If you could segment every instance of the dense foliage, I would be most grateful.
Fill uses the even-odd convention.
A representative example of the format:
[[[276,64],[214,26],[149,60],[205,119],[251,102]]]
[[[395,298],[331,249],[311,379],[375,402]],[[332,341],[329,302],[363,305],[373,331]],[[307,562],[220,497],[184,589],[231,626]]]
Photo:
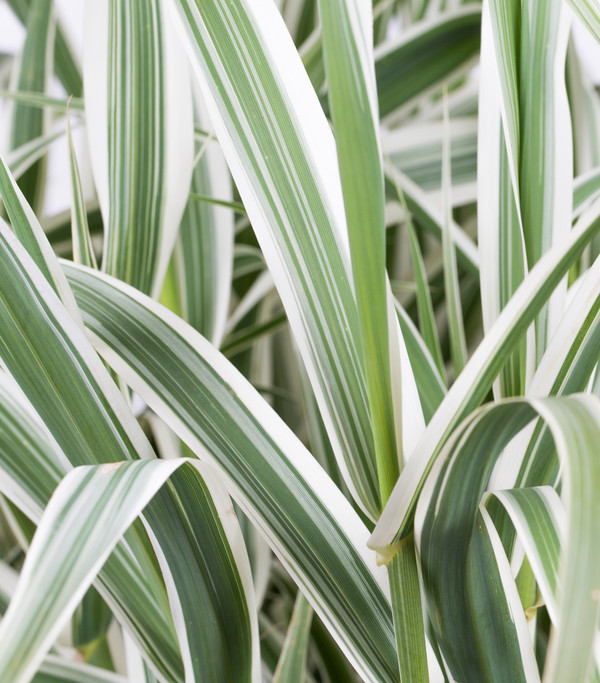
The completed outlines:
[[[571,31],[577,21],[600,43],[599,0],[278,0],[86,0],[82,56],[71,45],[63,4],[47,0],[7,0],[26,33],[19,55],[0,54],[0,87],[7,134],[0,165],[0,681],[279,681],[554,681],[600,681],[600,458],[600,259],[600,94],[581,64]],[[69,159],[61,188],[47,183],[48,163],[59,150]],[[63,200],[71,207],[63,213],[47,209]]]

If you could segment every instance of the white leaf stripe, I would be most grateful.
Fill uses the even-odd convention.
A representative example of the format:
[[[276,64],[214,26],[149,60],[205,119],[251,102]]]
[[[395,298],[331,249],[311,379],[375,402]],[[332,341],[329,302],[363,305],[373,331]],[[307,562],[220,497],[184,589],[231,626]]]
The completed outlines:
[[[385,574],[375,567],[373,555],[366,550],[367,530],[342,495],[315,460],[250,385],[216,349],[179,318],[126,285],[102,275],[65,263],[66,271],[96,345],[108,361],[194,451],[216,460],[224,474],[231,494],[260,529],[360,673],[369,680],[395,679],[395,651]],[[366,629],[377,636],[367,641],[360,635]]]

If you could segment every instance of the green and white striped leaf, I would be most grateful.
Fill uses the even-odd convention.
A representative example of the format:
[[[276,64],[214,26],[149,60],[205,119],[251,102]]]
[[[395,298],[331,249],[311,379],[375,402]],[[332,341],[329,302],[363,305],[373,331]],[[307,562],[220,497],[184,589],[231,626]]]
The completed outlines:
[[[47,655],[40,666],[37,673],[32,680],[33,683],[126,683],[127,679],[123,676],[104,669],[79,662],[69,661],[55,655]]]
[[[508,165],[519,218],[521,209],[520,201],[519,153],[521,146],[521,129],[519,91],[519,66],[518,57],[521,47],[521,19],[522,9],[520,3],[515,0],[504,2],[497,0],[489,0],[484,3],[482,23],[483,27],[482,53],[485,57],[485,70],[482,76],[482,95],[490,100],[491,110],[487,115],[495,118],[494,110],[499,105],[501,111],[508,158]],[[498,96],[497,87],[501,93],[497,104],[491,104]],[[489,133],[494,134],[491,120]],[[489,144],[496,141],[492,139]]]
[[[502,312],[496,322],[471,357],[465,368],[446,395],[437,412],[429,423],[413,457],[403,471],[369,542],[370,546],[384,555],[389,555],[387,548],[409,531],[412,525],[415,504],[427,473],[433,464],[433,460],[452,431],[485,397],[504,362],[507,353],[515,347],[558,283],[589,242],[600,231],[600,204],[594,204],[579,220],[564,245],[555,246],[534,267]]]
[[[501,223],[513,237],[501,236],[502,244],[519,248],[518,226],[521,221],[528,266],[532,267],[552,244],[563,243],[571,223],[571,207],[563,190],[572,184],[572,139],[563,132],[570,129],[570,115],[564,77],[566,51],[570,22],[564,3],[560,0],[540,4],[536,3],[501,2],[491,0],[489,16],[491,29],[485,36],[493,36],[494,50],[489,52],[488,61],[494,65],[487,76],[499,80],[501,96],[500,101],[507,158],[515,201],[511,201],[507,178],[503,179],[505,190],[500,192],[500,205],[505,211],[505,222]],[[562,315],[565,289],[562,285],[553,296],[550,309],[544,309],[538,319],[536,329],[537,359],[541,357],[548,338]],[[504,151],[500,150],[500,163],[505,163]],[[493,137],[489,144],[498,145]],[[514,286],[509,280],[509,291]],[[489,135],[495,135],[491,127]],[[506,168],[500,178],[507,173]]]
[[[428,664],[427,640],[425,633],[425,623],[420,584],[418,563],[414,543],[414,539],[411,535],[404,539],[398,551],[388,566],[399,664],[400,664],[401,680],[406,680],[427,683],[431,680],[439,680],[441,672],[437,667],[433,669],[434,660],[432,656]]]
[[[160,550],[161,567],[166,576],[185,663],[186,675],[190,680],[259,681],[258,634],[249,565],[239,530],[226,494],[219,493],[218,481],[207,465],[179,459],[170,461],[144,461],[76,468],[62,481],[44,512],[26,559],[15,593],[0,625],[3,648],[0,654],[0,676],[16,683],[29,679],[122,534],[149,502],[148,514],[153,520],[152,528],[159,533],[154,540]],[[177,516],[179,494],[185,503],[195,502],[186,508],[186,520]],[[216,591],[220,601],[214,603],[211,590]],[[37,629],[30,629],[35,614]],[[151,500],[160,488],[159,498]],[[184,581],[183,564],[188,580]]]
[[[561,538],[565,538],[565,527],[564,511],[557,493],[552,487],[543,487],[493,491],[489,495],[501,503],[509,515],[530,564],[551,620],[555,626],[558,622],[558,611],[556,595]]]
[[[272,683],[294,683],[306,680],[306,662],[312,616],[312,608],[299,590],[298,593],[283,648],[272,679]]]
[[[173,264],[181,316],[219,348],[222,340],[229,306],[233,260],[233,212],[216,204],[188,200],[173,253]],[[229,201],[233,198],[229,173],[221,151],[213,138],[206,138],[198,153],[191,183],[191,192],[197,194]],[[196,104],[198,123],[208,126],[210,121],[198,93]]]
[[[54,45],[55,24],[53,18],[53,0],[31,0],[27,16],[27,32],[22,52],[17,62],[16,90],[45,93],[53,66],[52,61]],[[9,149],[13,150],[44,134],[47,120],[43,111],[14,102],[12,107],[9,137]],[[20,186],[28,201],[37,209],[41,208],[42,191],[45,184],[45,162],[39,161],[21,175]]]
[[[508,656],[508,643],[498,649],[497,629],[507,627],[506,619],[489,622],[490,614],[482,611],[482,601],[473,591],[477,586],[474,574],[469,574],[467,559],[473,551],[468,538],[482,525],[476,521],[481,511],[479,504],[496,459],[513,436],[539,412],[551,429],[563,467],[563,498],[567,513],[569,531],[561,560],[558,630],[553,635],[544,680],[559,681],[573,676],[574,680],[583,680],[590,662],[596,626],[597,612],[594,591],[599,579],[598,549],[594,541],[600,510],[596,492],[600,481],[600,467],[595,454],[600,433],[600,404],[595,397],[579,397],[571,398],[505,402],[476,411],[453,435],[437,459],[419,503],[415,524],[431,613],[437,614],[433,624],[445,657],[455,677],[461,680],[481,679],[481,666],[486,672],[483,677],[492,680],[506,680],[507,673],[502,673],[504,665],[517,666],[522,660],[524,680],[536,680],[537,668],[527,633],[517,636],[522,657]],[[489,579],[482,576],[480,587],[490,591]],[[511,620],[518,616],[513,607]],[[510,580],[510,572],[502,584]],[[451,545],[451,552],[443,550]]]
[[[69,148],[69,154],[71,174],[71,224],[74,260],[92,268],[97,268],[87,217],[87,212],[83,192],[78,164],[73,143],[70,121],[67,113],[67,129]]]
[[[362,354],[371,419],[381,500],[385,503],[399,474],[401,459],[397,450],[392,391],[386,298],[384,189],[373,55],[372,10],[370,3],[363,0],[344,2],[340,0],[327,0],[319,2],[324,60],[328,86],[328,97],[336,141],[349,241],[354,286],[357,305]]]
[[[218,0],[200,8],[190,0],[173,0],[172,4],[180,20],[218,138],[282,300],[296,342],[299,347],[344,477],[357,502],[374,519],[381,509],[373,452],[373,442],[362,363],[357,311],[352,289],[344,211],[334,139],[294,46],[275,5],[238,0],[232,4]]]
[[[179,318],[130,287],[104,275],[65,263],[65,268],[95,344],[110,364],[196,454],[218,463],[230,493],[261,532],[358,671],[367,681],[396,680],[397,667],[390,606],[385,592],[386,580],[384,570],[375,567],[374,555],[366,549],[368,531],[345,498],[297,438],[250,385],[211,344]],[[130,336],[134,320],[136,335]]]
[[[530,268],[553,244],[564,244],[571,225],[572,206],[569,194],[564,192],[564,187],[571,187],[573,162],[572,137],[564,132],[570,129],[571,121],[564,77],[566,52],[570,25],[568,10],[563,0],[553,0],[546,3],[525,2],[521,16],[521,45],[519,54],[521,126],[520,151],[520,197],[525,245]],[[547,315],[543,312],[537,323],[537,355],[539,359],[564,310],[565,284],[553,295]],[[545,97],[535,94],[541,90]]]
[[[55,72],[69,95],[80,96],[82,91],[82,81],[80,69],[60,25],[60,16],[58,24],[54,41],[54,56],[53,60]],[[32,0],[8,0],[9,5],[23,25],[27,25],[29,13],[33,4]]]
[[[441,88],[442,83],[476,56],[480,42],[481,8],[474,4],[469,7],[464,7],[427,21],[416,23],[393,41],[384,41],[375,51],[377,85],[379,108],[382,119],[401,107],[408,107],[416,97]]]
[[[160,290],[187,198],[192,171],[193,137],[192,106],[186,59],[163,4],[157,0],[128,0],[124,3],[114,0],[108,3],[87,2],[84,65],[85,103],[88,138],[95,181],[105,225],[103,269],[156,296]]]
[[[519,200],[518,159],[520,134],[518,104],[518,85],[514,56],[517,49],[518,7],[511,2],[502,4],[494,1],[484,3],[482,20],[481,81],[479,108],[478,165],[487,171],[479,175],[478,192],[478,246],[483,266],[480,271],[480,281],[484,330],[489,331],[499,314],[524,278],[528,270]],[[534,363],[535,341],[532,328],[511,356],[494,386],[494,393],[497,398],[523,394]],[[497,47],[500,42],[503,48],[494,48],[494,39]]]
[[[60,297],[73,319],[81,326],[81,318],[68,284],[63,273],[57,265],[56,258],[42,228],[2,158],[0,158],[0,196],[10,220],[15,233],[46,279]]]
[[[573,9],[579,18],[600,44],[600,4],[599,0],[568,0],[569,4]]]

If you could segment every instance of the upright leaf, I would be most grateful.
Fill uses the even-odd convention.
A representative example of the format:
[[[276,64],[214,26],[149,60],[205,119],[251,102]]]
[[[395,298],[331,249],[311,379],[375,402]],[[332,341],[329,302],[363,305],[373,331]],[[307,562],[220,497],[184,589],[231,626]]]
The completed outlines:
[[[343,474],[357,502],[374,519],[380,512],[379,488],[373,456],[373,441],[361,353],[357,310],[352,289],[344,211],[334,139],[299,57],[276,7],[270,2],[212,0],[201,7],[191,0],[170,0],[179,17],[221,146],[276,284],[307,370]]]
[[[217,346],[221,344],[229,305],[233,258],[233,211],[214,203],[200,202],[190,199],[185,209],[173,254],[174,275],[182,317]],[[232,199],[231,179],[220,149],[213,136],[209,136],[202,143],[195,162],[191,185],[192,193],[226,201]],[[196,114],[198,122],[208,125],[209,121],[203,102],[196,97]]]
[[[397,478],[400,466],[396,445],[390,373],[386,296],[385,255],[384,188],[379,135],[379,120],[373,59],[372,13],[370,3],[360,0],[349,2],[328,0],[319,3],[325,66],[328,83],[328,95],[334,128],[348,231],[354,285],[358,311],[360,336],[374,441],[381,500],[384,504]]]
[[[90,0],[86,5],[86,35],[84,61],[85,99],[88,137],[94,174],[105,226],[103,269],[133,284],[143,291],[157,295],[160,290],[187,197],[192,170],[193,136],[191,97],[185,58],[162,3],[157,0],[132,0],[97,3]]]
[[[18,63],[18,74],[16,90],[45,93],[52,70],[52,61],[54,34],[53,5],[52,0],[32,0],[27,16],[27,32],[22,54]],[[12,112],[9,144],[11,149],[17,148],[44,133],[44,111],[15,102]],[[45,182],[45,164],[41,160],[23,174],[20,180],[20,186],[29,203],[37,209],[41,208],[41,195]]]

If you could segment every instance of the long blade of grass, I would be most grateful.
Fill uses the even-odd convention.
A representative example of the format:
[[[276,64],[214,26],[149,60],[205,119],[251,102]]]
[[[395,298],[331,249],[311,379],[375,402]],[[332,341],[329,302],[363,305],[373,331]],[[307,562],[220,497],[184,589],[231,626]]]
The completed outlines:
[[[465,335],[455,250],[451,235],[452,214],[451,195],[450,142],[449,133],[449,115],[447,103],[447,95],[445,91],[444,96],[446,103],[444,110],[444,127],[445,131],[442,156],[442,186],[444,221],[442,239],[444,282],[444,288],[449,331],[451,359],[455,378],[460,374],[467,360],[466,340]]]
[[[22,53],[19,61],[16,90],[45,92],[52,69],[52,56],[54,40],[53,0],[32,0],[27,16],[27,31]],[[45,133],[44,111],[16,103],[12,107],[9,148],[13,150]],[[20,186],[29,203],[37,209],[41,207],[42,193],[45,182],[45,162],[41,160],[28,169],[21,177]]]
[[[69,155],[71,174],[71,222],[73,249],[73,257],[75,261],[93,268],[97,268],[95,256],[90,234],[85,203],[78,164],[73,143],[70,121],[67,113],[67,129],[69,148]]]
[[[429,351],[441,378],[445,378],[445,371],[438,333],[433,308],[427,275],[421,249],[406,200],[401,188],[397,186],[396,191],[404,213],[406,227],[408,232],[413,268],[417,289],[417,308],[421,335]],[[415,377],[419,378],[419,374],[415,373]]]
[[[195,201],[190,198],[183,216],[173,254],[173,261],[182,317],[218,347],[222,340],[229,305],[233,259],[233,212],[216,204]],[[230,176],[221,151],[215,141],[204,141],[200,157],[193,171],[191,187],[191,193],[232,201],[232,192]],[[197,115],[199,123],[207,125],[209,121],[204,105],[197,99]]]
[[[364,368],[374,441],[381,501],[385,503],[397,479],[400,466],[396,445],[390,372],[385,264],[384,188],[379,133],[379,124],[373,56],[372,11],[369,3],[326,0],[319,3],[325,68],[329,86],[328,95],[335,135],[347,224]]]
[[[195,453],[217,462],[232,496],[259,529],[361,675],[368,680],[392,680],[398,677],[390,605],[384,591],[386,577],[374,566],[374,555],[366,550],[367,530],[350,505],[303,445],[244,378],[232,367],[216,349],[183,321],[123,283],[75,265],[64,265],[92,337],[106,359]],[[131,321],[135,321],[136,337],[131,337]],[[364,632],[374,635],[365,640]]]
[[[478,246],[484,267],[480,271],[480,279],[484,332],[488,331],[525,276],[527,265],[520,210],[518,186],[518,156],[520,133],[516,52],[518,48],[516,30],[521,9],[512,3],[485,2],[483,10],[483,35],[481,59],[482,73],[479,106],[478,163],[480,169],[478,185]],[[528,340],[525,336],[516,352],[510,356],[494,387],[496,397],[524,394],[527,377]],[[532,339],[529,348],[534,348]]]
[[[306,662],[312,616],[312,608],[299,590],[287,633],[285,642],[273,676],[272,683],[293,683],[306,680]]]
[[[290,37],[274,5],[237,0],[233,4],[216,0],[201,8],[189,0],[172,1],[183,28],[219,140],[280,295],[348,486],[361,506],[374,519],[381,509],[373,450],[373,442],[362,363],[357,311],[352,289],[344,211],[334,139]]]
[[[83,87],[80,69],[62,30],[59,24],[57,28],[54,43],[54,60],[53,58],[55,72],[69,95],[80,96],[82,92]],[[25,27],[32,4],[32,0],[8,0],[8,3],[18,18]]]
[[[582,22],[588,29],[600,44],[600,4],[599,0],[568,0],[569,5],[572,7],[576,14]]]
[[[554,0],[541,4],[528,1],[523,4],[521,15],[521,44],[519,58],[521,136],[520,141],[520,197],[525,245],[530,268],[553,244],[563,244],[571,226],[572,205],[570,195],[562,190],[566,187],[571,187],[573,162],[572,136],[564,133],[572,127],[564,77],[566,52],[570,21],[564,1]],[[537,358],[541,357],[547,341],[563,312],[566,285],[562,285],[552,297],[548,313],[542,312],[536,326]]]
[[[88,138],[94,175],[105,225],[103,269],[154,295],[159,293],[186,201],[192,172],[193,136],[192,104],[185,56],[162,3],[151,0],[112,1],[108,3],[86,2],[86,36],[84,62],[85,102]]]
[[[490,499],[496,499],[501,503],[509,515],[532,569],[538,586],[553,625],[558,623],[558,609],[556,595],[558,575],[561,534],[560,524],[564,524],[564,510],[555,489],[549,487],[541,487],[494,491],[490,493]]]
[[[427,683],[430,679],[427,657],[424,617],[417,561],[413,536],[404,538],[399,551],[388,565],[392,598],[398,657],[402,680]]]
[[[375,50],[377,86],[380,115],[384,118],[400,107],[408,105],[413,99],[436,88],[441,89],[441,84],[456,71],[477,54],[480,42],[481,8],[474,5],[470,7],[464,7],[427,21],[417,23],[402,34],[397,40],[384,42]]]

